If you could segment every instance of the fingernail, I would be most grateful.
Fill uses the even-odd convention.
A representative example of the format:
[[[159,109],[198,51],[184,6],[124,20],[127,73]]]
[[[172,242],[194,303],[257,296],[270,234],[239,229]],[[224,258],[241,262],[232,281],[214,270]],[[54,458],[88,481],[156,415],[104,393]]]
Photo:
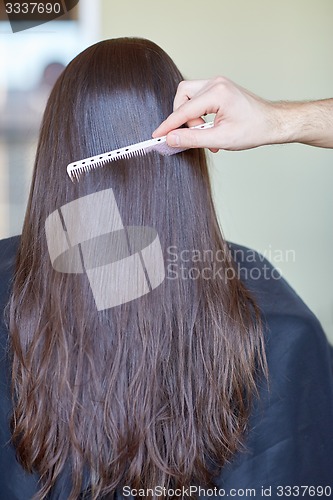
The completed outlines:
[[[168,135],[168,144],[171,146],[176,146],[174,147],[180,146],[180,139],[178,134],[172,134],[172,133]]]

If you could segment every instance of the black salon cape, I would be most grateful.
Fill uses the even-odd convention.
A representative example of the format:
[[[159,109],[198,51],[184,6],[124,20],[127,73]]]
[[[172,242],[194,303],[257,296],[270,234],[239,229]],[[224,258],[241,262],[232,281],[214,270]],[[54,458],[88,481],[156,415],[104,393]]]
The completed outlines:
[[[260,400],[255,404],[250,421],[250,430],[246,440],[246,450],[236,455],[231,463],[224,468],[216,481],[217,495],[208,490],[199,498],[254,498],[254,492],[245,492],[246,489],[256,489],[256,498],[264,498],[262,487],[269,498],[327,498],[327,495],[314,494],[316,486],[331,487],[333,496],[333,390],[332,349],[327,340],[318,321],[283,278],[277,279],[276,270],[257,253],[253,263],[253,251],[231,244],[231,249],[235,254],[241,277],[258,302],[267,326],[267,351],[269,371],[269,391],[264,384],[260,391]],[[10,434],[8,420],[11,411],[9,369],[6,359],[8,332],[2,322],[0,331],[0,500],[30,500],[37,490],[37,477],[25,473],[16,460],[14,450],[10,443]],[[0,241],[0,310],[2,311],[7,300],[13,272],[13,265],[19,237]],[[64,476],[48,498],[64,500],[68,499],[69,482]],[[132,498],[119,493],[116,498]],[[297,496],[297,486],[311,489],[301,488]]]

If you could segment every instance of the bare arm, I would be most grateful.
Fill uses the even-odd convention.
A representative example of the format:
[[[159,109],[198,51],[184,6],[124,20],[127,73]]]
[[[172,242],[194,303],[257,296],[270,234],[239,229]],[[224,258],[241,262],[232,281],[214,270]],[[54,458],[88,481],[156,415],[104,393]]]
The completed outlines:
[[[279,102],[274,104],[277,121],[277,139],[276,143],[293,142],[297,142],[320,147],[329,148],[333,148],[333,99],[326,99],[317,101],[305,102]]]
[[[168,143],[173,146],[194,147],[207,147],[214,151],[221,149],[232,150],[243,150],[269,144],[276,144],[296,142],[322,147],[333,148],[333,99],[308,102],[274,102],[265,100],[223,77],[218,77],[211,80],[199,81],[184,81],[179,85],[174,103],[174,111],[153,133],[154,137],[168,134]],[[189,126],[199,124],[202,116],[210,113],[215,113],[214,128],[205,130],[192,130],[184,129],[173,131],[186,122]]]

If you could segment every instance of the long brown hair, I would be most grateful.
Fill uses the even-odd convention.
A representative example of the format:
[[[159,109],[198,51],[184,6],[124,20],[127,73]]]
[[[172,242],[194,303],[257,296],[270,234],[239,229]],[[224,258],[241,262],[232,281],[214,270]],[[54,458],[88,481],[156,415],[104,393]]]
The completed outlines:
[[[83,177],[79,183],[72,183],[66,175],[66,165],[73,161],[149,138],[153,129],[172,111],[173,98],[182,76],[166,53],[151,41],[125,38],[103,41],[85,50],[70,63],[56,83],[46,107],[40,134],[30,195],[22,234],[9,310],[14,408],[12,421],[13,441],[23,468],[40,474],[41,486],[38,498],[45,498],[65,470],[70,471],[72,489],[70,499],[76,499],[84,488],[94,500],[126,484],[134,488],[180,487],[192,484],[209,484],[219,470],[241,446],[259,376],[265,366],[264,341],[257,307],[239,279],[226,271],[234,266],[219,228],[212,201],[206,160],[204,150],[192,150],[168,157],[153,152],[144,157],[118,161]],[[152,226],[159,235],[166,263],[170,254],[195,251],[197,256],[210,250],[211,259],[195,258],[190,263],[198,272],[191,278],[174,272],[146,296],[98,313],[86,276],[61,273],[53,270],[48,253],[44,224],[49,214],[70,201],[106,188],[112,188],[125,226]],[[212,269],[223,271],[208,280],[202,269]]]

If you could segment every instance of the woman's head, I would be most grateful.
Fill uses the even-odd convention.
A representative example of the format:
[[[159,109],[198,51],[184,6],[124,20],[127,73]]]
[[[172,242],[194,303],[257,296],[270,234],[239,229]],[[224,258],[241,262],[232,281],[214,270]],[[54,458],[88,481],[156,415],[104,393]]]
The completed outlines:
[[[40,138],[40,146],[43,150],[43,158],[38,158],[41,168],[48,170],[44,175],[63,187],[68,183],[67,190],[72,187],[65,175],[65,166],[72,161],[137,142],[150,138],[152,131],[172,110],[174,95],[182,76],[169,56],[153,42],[141,39],[122,38],[100,42],[84,51],[71,62],[56,83],[47,106]],[[54,148],[48,148],[51,142]],[[48,153],[46,159],[45,149]]]
[[[66,173],[66,166],[70,162],[148,139],[154,129],[172,110],[174,96],[182,75],[168,55],[154,43],[145,39],[122,38],[102,41],[90,47],[76,57],[68,66],[58,80],[48,101],[41,130],[31,194],[31,202],[44,217],[67,202],[91,192],[116,187],[117,204],[125,205],[122,215],[126,218],[130,209],[130,216],[142,222],[146,211],[159,223],[163,217],[162,211],[172,213],[184,229],[190,219],[196,218],[198,214],[203,218],[211,198],[206,160],[202,150],[192,150],[167,158],[154,152],[143,158],[137,157],[130,160],[120,160],[84,176],[78,184],[72,184]],[[192,192],[184,204],[182,198],[189,188]],[[126,224],[138,224],[133,219]],[[198,206],[202,199],[205,208]],[[172,219],[173,228],[178,222]],[[41,216],[40,223],[45,224]]]
[[[182,77],[169,56],[152,42],[140,39],[115,39],[98,43],[77,56],[62,73],[49,98],[42,125],[29,201],[22,236],[10,306],[10,328],[13,358],[14,415],[13,436],[22,465],[41,474],[44,495],[66,470],[70,470],[73,489],[71,498],[76,498],[84,485],[91,488],[93,498],[128,483],[134,487],[175,486],[209,482],[218,468],[238,449],[248,418],[251,396],[256,386],[256,369],[264,364],[263,340],[255,305],[239,280],[226,274],[232,263],[219,229],[212,201],[205,156],[203,150],[190,150],[167,158],[154,152],[144,157],[120,160],[83,176],[78,183],[73,184],[66,175],[67,163],[149,138],[153,129],[172,111],[173,96]],[[71,201],[108,188],[112,189],[124,226],[150,226],[158,233],[164,257],[166,275],[162,284],[140,298],[101,312],[97,311],[86,276],[61,274],[53,269],[49,258],[44,227],[47,216]]]

